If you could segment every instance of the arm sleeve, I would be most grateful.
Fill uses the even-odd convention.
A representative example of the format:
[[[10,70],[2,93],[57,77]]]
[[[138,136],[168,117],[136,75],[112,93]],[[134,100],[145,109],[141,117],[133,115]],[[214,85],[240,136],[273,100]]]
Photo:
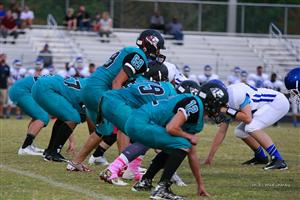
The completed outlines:
[[[246,96],[242,104],[240,104],[239,108],[242,109],[247,106],[247,105],[251,103],[251,101],[249,95],[246,95]]]
[[[197,100],[193,97],[188,97],[183,99],[177,103],[173,110],[174,113],[177,113],[179,110],[182,111],[185,116],[187,124],[188,123],[197,123],[201,111],[199,110],[199,106]]]
[[[129,77],[131,77],[135,75],[136,74],[140,74],[146,71],[147,67],[146,61],[142,58],[142,56],[137,53],[133,53],[126,55],[123,61],[123,69],[128,76]]]

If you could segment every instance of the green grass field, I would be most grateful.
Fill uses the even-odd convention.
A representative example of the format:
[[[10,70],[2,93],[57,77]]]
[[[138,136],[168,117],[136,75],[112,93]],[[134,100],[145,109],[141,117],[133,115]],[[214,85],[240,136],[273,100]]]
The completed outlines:
[[[24,139],[29,119],[21,120],[0,120],[0,199],[6,200],[27,199],[55,200],[72,199],[80,200],[105,199],[119,200],[124,199],[149,199],[149,193],[137,193],[131,192],[130,188],[133,182],[130,182],[129,186],[123,187],[117,187],[99,181],[98,173],[105,168],[101,166],[93,166],[96,172],[86,173],[81,173],[77,172],[73,173],[67,172],[63,163],[44,162],[41,157],[27,156],[18,156],[17,151]],[[241,166],[240,163],[251,157],[252,153],[240,140],[234,137],[233,130],[233,125],[230,129],[224,142],[220,148],[211,167],[202,166],[202,175],[205,181],[207,191],[212,195],[212,199],[260,199],[264,200],[271,199],[300,199],[300,152],[299,148],[300,140],[300,129],[293,128],[288,124],[280,124],[280,128],[270,128],[266,130],[271,136],[280,151],[289,165],[289,170],[285,171],[263,171],[261,166]],[[189,169],[187,161],[185,161],[178,172],[188,185],[188,187],[182,187],[172,186],[173,191],[186,197],[186,199],[202,199],[195,195],[196,191],[196,186],[192,175]],[[200,138],[198,148],[200,160],[204,159],[208,153],[213,136],[216,129],[215,125],[206,125],[205,129],[199,136]],[[46,147],[50,134],[53,123],[50,123],[48,127],[43,130],[34,143],[39,147]],[[77,151],[81,146],[88,134],[86,124],[80,126],[75,130]],[[117,149],[114,147],[107,152],[106,156],[110,162],[117,154]],[[154,153],[153,150],[146,155],[144,165],[147,166]]]

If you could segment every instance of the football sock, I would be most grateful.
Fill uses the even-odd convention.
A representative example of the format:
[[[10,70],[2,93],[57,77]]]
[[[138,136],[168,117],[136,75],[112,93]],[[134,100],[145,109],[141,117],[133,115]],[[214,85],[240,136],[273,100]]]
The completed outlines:
[[[57,119],[54,124],[53,126],[51,135],[49,143],[47,149],[50,150],[53,146],[54,140],[59,130],[60,125],[64,123],[64,122],[58,119]]]
[[[166,183],[170,182],[171,179],[173,175],[176,171],[182,162],[185,158],[187,154],[187,152],[180,149],[174,149],[170,154],[165,164],[163,173],[159,182],[166,182]]]
[[[138,156],[143,155],[147,152],[149,148],[144,145],[140,143],[134,143],[130,145],[123,150],[122,154],[124,154],[129,162],[130,162],[137,158]]]
[[[170,155],[162,151],[161,152],[157,154],[153,160],[152,160],[150,165],[145,174],[143,175],[142,180],[144,179],[148,179],[152,180],[157,173],[163,168],[169,156]]]
[[[259,147],[259,148],[254,151],[256,159],[257,158],[266,158],[267,157],[265,153],[264,152],[263,148],[260,146]]]
[[[132,171],[134,175],[134,179],[137,181],[139,181],[141,177],[141,175],[139,171],[139,168],[142,162],[143,158],[140,156],[138,157],[128,164],[128,168]]]
[[[271,157],[272,159],[273,155],[276,159],[280,160],[283,160],[275,145],[276,144],[273,144],[266,149],[266,150],[269,154]]]
[[[35,136],[30,133],[27,133],[27,135],[22,146],[23,150],[24,149],[28,146],[32,144],[35,137]]]
[[[109,166],[108,168],[110,172],[112,172],[113,176],[112,174],[111,178],[115,178],[115,176],[118,176],[119,172],[123,170],[128,164],[128,161],[126,157],[122,154],[114,160]]]
[[[65,123],[63,123],[59,128],[59,130],[54,140],[53,148],[52,151],[59,153],[63,146],[70,136],[72,134],[73,130],[74,129],[72,129]]]
[[[115,143],[117,139],[117,135],[113,134],[108,136],[104,136],[103,135],[102,140],[98,146],[93,154],[94,158],[95,157],[103,156],[107,149],[111,148],[109,147],[111,146]]]

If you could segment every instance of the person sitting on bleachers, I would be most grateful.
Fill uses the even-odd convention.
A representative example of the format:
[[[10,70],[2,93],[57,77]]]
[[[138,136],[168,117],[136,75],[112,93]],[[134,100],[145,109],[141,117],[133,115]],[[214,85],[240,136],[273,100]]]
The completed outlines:
[[[90,17],[89,13],[85,10],[85,6],[81,5],[79,8],[79,10],[77,14],[77,21],[78,29],[81,31],[89,31],[90,29],[91,24],[90,23]]]
[[[25,6],[23,12],[22,10],[20,18],[22,21],[22,27],[25,28],[30,28],[31,30],[32,26],[34,17],[34,12],[31,10],[30,10],[28,6]]]
[[[11,10],[7,10],[6,15],[2,20],[0,24],[0,35],[4,38],[6,39],[7,37],[8,35],[13,36],[14,40],[13,42],[12,40],[12,44],[15,44],[15,40],[17,39],[18,35],[17,29],[17,25],[13,16]],[[8,41],[4,40],[4,43],[8,43],[6,42]]]
[[[6,14],[6,12],[4,6],[4,4],[0,2],[0,25],[2,20],[5,16]]]
[[[68,8],[66,16],[65,16],[63,24],[67,27],[68,30],[76,30],[77,25],[77,21],[75,16],[74,15],[74,9],[72,8]]]
[[[227,80],[229,85],[237,83],[240,79],[240,76],[241,68],[237,66],[232,70],[233,73],[227,77]]]
[[[198,77],[198,81],[200,85],[201,85],[211,80],[218,79],[219,79],[219,76],[217,74],[213,74],[213,68],[209,65],[205,65],[204,68],[204,74],[199,75]]]
[[[172,21],[168,24],[166,33],[169,34],[173,36],[175,40],[176,40],[178,41],[174,44],[182,45],[183,44],[183,40],[184,36],[182,31],[183,29],[183,27],[181,23],[179,22],[177,17],[173,17]]]
[[[113,22],[111,18],[110,17],[108,12],[103,12],[102,15],[102,17],[99,22],[99,33],[100,37],[106,36],[108,38],[112,32],[113,24]],[[109,42],[109,40],[101,40],[101,42]]]
[[[151,16],[150,21],[150,28],[153,29],[159,30],[161,31],[165,31],[165,27],[164,18],[158,11],[155,11],[153,15]]]

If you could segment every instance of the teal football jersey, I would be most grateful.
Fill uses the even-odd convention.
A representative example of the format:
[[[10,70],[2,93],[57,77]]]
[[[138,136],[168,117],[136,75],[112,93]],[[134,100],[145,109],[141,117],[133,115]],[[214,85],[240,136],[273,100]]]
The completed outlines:
[[[110,90],[111,88],[112,82],[118,74],[123,67],[123,69],[130,79],[131,78],[138,74],[140,74],[146,71],[148,64],[148,60],[145,54],[140,48],[136,47],[125,47],[111,56],[105,64],[97,68],[97,69],[92,75],[89,80],[87,84],[96,85],[106,85]]]
[[[134,108],[138,108],[145,104],[146,104],[152,101],[156,101],[161,99],[165,99],[171,96],[176,95],[177,95],[176,91],[171,83],[167,82],[154,82],[147,80],[148,81],[144,80],[137,83],[129,85],[127,88],[125,88],[117,90],[112,90],[105,93],[104,96],[111,97],[115,96],[114,97],[123,99],[130,107]]]
[[[203,128],[204,124],[204,113],[203,104],[201,100],[198,96],[194,96],[191,94],[178,94],[180,95],[173,96],[167,99],[161,100],[144,105],[139,109],[142,109],[145,113],[149,114],[151,120],[155,123],[164,127],[169,123],[178,110],[182,110],[185,115],[187,120],[185,124],[181,128],[185,131],[189,133],[196,133],[200,132]]]

